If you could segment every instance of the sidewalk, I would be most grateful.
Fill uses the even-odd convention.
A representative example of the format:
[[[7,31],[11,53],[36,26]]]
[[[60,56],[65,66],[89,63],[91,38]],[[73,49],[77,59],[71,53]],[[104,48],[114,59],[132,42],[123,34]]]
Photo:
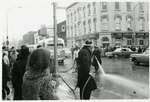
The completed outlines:
[[[64,83],[66,82],[62,82],[64,81],[60,79],[62,78],[59,78],[59,82],[60,84],[58,88],[57,89],[57,93],[56,93],[59,97],[60,100],[67,100],[65,99],[74,100],[78,100],[80,99],[79,94],[79,89],[78,87],[75,91],[75,96],[69,87]],[[104,87],[99,87],[99,88],[93,91],[91,95],[91,100],[100,99],[122,99],[122,96],[118,94],[113,92],[113,91],[105,89]],[[62,73],[60,74],[64,79],[70,87],[74,89],[77,81],[77,73],[72,73],[72,70],[70,70],[70,71],[66,73]],[[100,86],[102,85],[98,85],[96,86]],[[76,99],[75,97],[76,95]]]

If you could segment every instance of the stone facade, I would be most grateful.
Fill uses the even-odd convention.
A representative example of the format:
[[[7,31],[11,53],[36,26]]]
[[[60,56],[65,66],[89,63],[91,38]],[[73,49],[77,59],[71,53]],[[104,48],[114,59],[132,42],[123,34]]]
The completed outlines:
[[[89,39],[93,41],[95,45],[102,46],[102,47],[115,46],[148,46],[149,38],[149,32],[148,27],[149,29],[148,10],[148,3],[146,2],[76,2],[71,5],[67,7],[66,12],[67,21],[66,19],[67,35],[67,46],[70,47],[75,45],[76,43],[81,46],[84,42],[85,40]]]

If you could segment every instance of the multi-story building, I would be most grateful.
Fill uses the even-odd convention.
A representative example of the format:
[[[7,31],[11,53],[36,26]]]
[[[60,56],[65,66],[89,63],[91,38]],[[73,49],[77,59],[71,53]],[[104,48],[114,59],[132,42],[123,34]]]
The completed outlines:
[[[57,24],[57,33],[58,37],[63,39],[65,43],[65,46],[67,41],[66,38],[66,21],[63,21]]]
[[[147,2],[76,2],[71,5],[67,7],[66,11],[67,21],[66,19],[67,35],[67,46],[71,47],[72,46],[76,43],[80,45],[82,45],[84,41],[88,39],[92,40],[94,44],[102,47],[106,47],[111,46],[111,47],[116,46],[148,46],[149,42],[149,24],[148,16],[149,11]]]

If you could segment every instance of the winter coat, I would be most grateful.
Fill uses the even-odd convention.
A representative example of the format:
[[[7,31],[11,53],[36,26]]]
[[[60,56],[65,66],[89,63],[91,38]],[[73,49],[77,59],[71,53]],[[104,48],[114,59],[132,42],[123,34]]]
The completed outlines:
[[[51,76],[48,70],[45,70],[45,71],[41,73],[42,72],[27,71],[24,76],[23,81],[22,90],[23,100],[51,100],[56,99],[56,98],[54,94],[54,90],[53,89]]]
[[[85,46],[79,51],[78,58],[78,67],[79,65],[78,70],[78,76],[77,87],[82,88],[83,88],[86,82],[90,76],[89,71],[90,73],[91,61],[91,51]],[[90,91],[91,91],[97,88],[95,80],[94,81],[93,77],[91,77],[85,89],[89,90]]]
[[[101,57],[101,51],[98,49],[97,49],[93,51],[93,60],[92,65],[98,67],[98,63],[97,63],[96,59],[97,58],[100,64],[102,64]],[[95,57],[96,55],[96,58]]]
[[[22,87],[21,89],[23,81],[23,76],[26,70],[27,58],[26,56],[26,58],[18,60],[18,61],[14,63],[12,71],[12,80],[14,91],[15,89],[14,98],[16,100],[21,100],[22,98],[22,94],[21,96],[22,92]]]
[[[3,59],[2,60],[2,82],[3,88],[7,86],[7,81],[9,81],[10,80],[9,75],[9,68],[7,64],[5,63]]]
[[[22,92],[22,96],[24,100],[51,100],[58,99],[55,96],[54,91],[54,87],[56,86],[53,86],[52,77],[50,73],[51,68],[50,65],[50,52],[48,50],[41,48],[39,48],[35,50],[31,53],[28,63],[27,68],[28,69],[25,73],[23,79]]]

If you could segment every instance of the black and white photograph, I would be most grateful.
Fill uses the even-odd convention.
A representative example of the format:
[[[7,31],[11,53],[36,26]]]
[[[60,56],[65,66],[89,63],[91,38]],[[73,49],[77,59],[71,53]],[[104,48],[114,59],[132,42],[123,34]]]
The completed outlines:
[[[148,0],[138,0],[134,1],[128,0],[0,0],[0,26],[1,48],[1,79],[0,77],[1,83],[0,85],[1,89],[1,100],[13,101],[18,100],[47,100],[51,101],[60,100],[66,101],[67,100],[72,101],[76,100],[93,101],[117,101],[127,100],[127,102],[138,100],[142,102],[149,101],[150,96],[149,79],[149,2]]]

